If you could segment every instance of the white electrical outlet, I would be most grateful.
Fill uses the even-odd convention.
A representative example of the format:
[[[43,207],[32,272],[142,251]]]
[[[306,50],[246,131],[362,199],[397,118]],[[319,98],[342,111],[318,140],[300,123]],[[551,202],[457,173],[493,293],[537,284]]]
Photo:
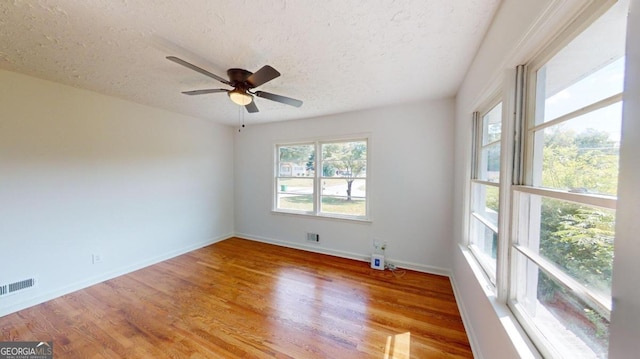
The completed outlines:
[[[384,254],[384,252],[388,247],[387,241],[385,240],[380,240],[379,238],[375,238],[372,240],[373,252],[379,254]]]
[[[99,254],[92,254],[92,264],[96,264],[101,263],[103,259],[101,255]]]

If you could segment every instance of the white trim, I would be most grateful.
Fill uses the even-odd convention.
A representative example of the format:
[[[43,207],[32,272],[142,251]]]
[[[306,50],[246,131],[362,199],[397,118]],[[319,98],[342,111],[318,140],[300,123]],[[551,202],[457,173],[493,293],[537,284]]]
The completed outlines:
[[[457,288],[455,279],[453,273],[450,277],[450,281],[456,302],[463,324],[466,333],[471,347],[472,353],[474,358],[479,359],[484,359],[479,343],[472,326],[470,325],[471,321],[465,307],[462,303],[462,295]]]
[[[236,233],[235,237],[274,245],[316,253],[329,255],[337,257],[355,260],[369,263],[371,255],[330,249],[316,245],[308,245],[299,243],[259,236],[242,233]],[[407,269],[429,274],[439,275],[443,276],[450,277],[451,272],[449,269],[426,265],[417,263],[395,260],[391,258],[385,258],[385,261],[391,262],[399,268]]]
[[[317,215],[312,212],[295,211],[279,210],[271,210],[271,213],[277,215],[284,215],[300,217],[311,219],[322,219],[339,221],[343,221],[353,223],[359,223],[370,224],[374,221],[370,218],[350,216],[348,217],[343,217],[339,215],[326,215],[328,214]]]
[[[303,139],[297,138],[294,140],[275,140],[271,142],[273,147],[280,145],[297,145],[312,144],[316,142],[334,142],[332,141],[338,142],[343,141],[347,142],[354,139],[371,139],[373,133],[369,132],[360,132],[356,133],[335,135],[318,136],[314,137],[302,138]]]
[[[33,298],[29,298],[19,303],[6,307],[0,308],[0,317],[34,306],[70,293],[75,292],[100,283],[135,271],[170,259],[198,249],[233,237],[233,234],[227,234],[209,239],[199,243],[194,244],[148,259],[129,265],[120,268],[116,268],[108,272],[83,280],[67,285],[59,289],[48,292]]]
[[[417,263],[413,262],[402,261],[391,259],[384,259],[388,262],[391,262],[397,266],[398,268],[407,269],[419,272],[436,275],[444,276],[450,278],[451,274],[451,270],[450,269],[432,266]]]
[[[608,209],[615,210],[617,201],[616,197],[586,193],[576,193],[554,189],[543,188],[528,186],[513,186],[512,188],[513,192],[521,192],[540,196],[587,205]]]
[[[472,128],[471,145],[471,174],[470,178],[473,180],[478,180],[479,174],[478,167],[479,169],[479,156],[478,145],[481,141],[480,136],[481,131],[477,130],[480,128],[480,114],[478,111],[474,111],[472,115],[472,123],[471,130]]]
[[[488,256],[481,251],[475,244],[471,244],[467,246],[467,250],[472,254],[475,260],[475,263],[479,265],[483,269],[485,279],[490,283],[492,295],[496,289],[495,282],[496,284],[496,277],[494,273],[496,270],[497,264],[492,266],[488,259],[494,260]]]
[[[521,327],[526,331],[529,337],[536,342],[541,343],[548,342],[539,328],[529,316],[525,314],[525,310],[523,309],[521,304],[517,302],[513,297],[508,299],[507,306],[518,322]],[[561,357],[553,345],[542,345],[536,348],[545,358],[561,358]]]
[[[486,143],[488,144],[481,145],[481,150],[492,146],[496,144],[498,144],[502,141],[499,139],[497,140],[496,140],[492,142]]]
[[[508,299],[510,280],[510,231],[511,222],[509,217],[512,211],[511,202],[511,188],[514,181],[513,175],[515,152],[515,139],[517,103],[521,100],[518,96],[518,81],[517,70],[504,70],[504,78],[502,107],[501,140],[500,175],[499,179],[500,183],[498,201],[499,207],[497,230],[498,235],[496,256],[495,287],[497,299],[503,303]]]
[[[496,187],[500,187],[500,182],[493,182],[484,180],[476,179],[471,179],[472,183],[475,183],[490,186]]]
[[[542,359],[542,356],[514,315],[508,306],[497,298],[492,285],[485,276],[482,268],[468,248],[459,244],[455,250],[460,250],[490,304],[512,344],[521,359]],[[469,340],[475,358],[483,358],[479,343],[472,324],[473,323],[466,309],[465,299],[472,301],[476,298],[464,298],[459,292],[457,288],[457,281],[453,272],[450,278],[458,306]],[[482,323],[476,323],[478,328],[482,328]]]
[[[527,130],[533,132],[542,130],[573,119],[585,114],[587,114],[623,101],[623,93],[619,93],[609,97],[590,104],[566,114],[551,120],[539,124]]]
[[[344,258],[368,262],[370,257],[366,255],[359,254],[351,252],[333,250],[319,247],[319,244],[310,245],[286,241],[274,239],[266,237],[252,235],[244,233],[235,233],[234,236],[239,238],[264,243],[271,244],[283,247],[307,251],[317,253],[331,255]]]
[[[485,226],[495,233],[499,235],[498,227],[485,218],[481,215],[474,211],[471,215],[473,217],[479,221]]]

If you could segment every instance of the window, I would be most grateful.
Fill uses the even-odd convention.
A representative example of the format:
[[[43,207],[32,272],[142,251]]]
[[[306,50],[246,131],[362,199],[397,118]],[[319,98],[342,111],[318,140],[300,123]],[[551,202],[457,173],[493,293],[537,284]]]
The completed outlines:
[[[321,141],[289,145],[276,145],[276,167],[275,210],[281,212],[354,219],[368,219],[367,184],[368,142],[366,138],[345,140]]]
[[[470,249],[484,269],[491,281],[495,284],[498,235],[500,157],[501,141],[502,103],[495,104],[487,111],[481,114],[477,112],[474,116],[474,153],[473,178],[471,182],[471,209],[469,245]]]
[[[314,168],[315,169],[315,144],[300,144],[298,145],[289,145],[277,146],[276,185],[276,206],[278,209],[313,213],[315,210],[314,204],[315,184]]]
[[[624,69],[624,45],[628,3],[622,0],[570,41],[557,40],[549,49],[528,66],[529,85],[524,128],[524,182],[513,187],[510,262],[512,267],[508,304],[541,352],[548,357],[598,358],[607,356],[609,319],[611,310],[611,287],[618,166]]]

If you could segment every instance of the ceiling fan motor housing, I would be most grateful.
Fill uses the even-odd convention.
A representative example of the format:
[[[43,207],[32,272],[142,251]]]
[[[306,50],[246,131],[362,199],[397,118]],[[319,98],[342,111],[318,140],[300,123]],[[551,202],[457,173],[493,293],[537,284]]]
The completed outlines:
[[[235,68],[227,69],[227,73],[231,86],[247,91],[246,90],[255,87],[247,82],[247,78],[253,74],[252,72],[242,69]]]

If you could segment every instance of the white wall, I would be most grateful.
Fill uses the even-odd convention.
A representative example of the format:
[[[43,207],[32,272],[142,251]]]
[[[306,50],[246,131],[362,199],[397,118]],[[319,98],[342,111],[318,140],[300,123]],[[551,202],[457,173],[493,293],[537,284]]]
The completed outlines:
[[[640,231],[640,222],[637,218],[640,214],[640,162],[638,158],[640,149],[640,0],[632,0],[628,24],[626,74],[625,93],[620,161],[620,177],[619,181],[616,226],[615,252],[612,293],[614,300],[614,307],[610,332],[610,358],[626,358],[637,357],[640,352],[640,287],[638,283],[638,273],[640,273],[640,240],[637,235]]]
[[[400,264],[431,272],[446,273],[450,267],[452,178],[453,100],[447,99],[343,114],[318,118],[261,125],[250,125],[236,136],[236,231],[239,236],[360,259],[368,258],[372,251],[371,240],[375,237],[388,242],[387,257]],[[314,218],[303,216],[276,214],[271,212],[272,206],[274,167],[274,145],[279,141],[286,142],[363,133],[371,134],[369,153],[370,162],[368,187],[371,204],[372,223]],[[321,243],[309,245],[305,238],[306,231],[320,233]]]
[[[548,0],[534,1],[504,0],[482,45],[456,97],[454,213],[453,218],[453,261],[452,278],[463,317],[476,356],[482,358],[510,358],[533,355],[508,312],[507,308],[492,295],[487,292],[478,270],[467,258],[468,254],[460,245],[466,241],[466,212],[470,164],[471,113],[504,84],[506,74],[512,75],[511,69],[530,60],[587,2],[583,0]],[[627,85],[621,164],[620,198],[617,215],[616,254],[614,273],[614,293],[617,303],[612,314],[611,333],[611,357],[626,358],[639,351],[640,295],[634,275],[639,272],[640,243],[633,234],[639,232],[637,217],[640,207],[637,191],[639,180],[637,154],[640,150],[639,127],[637,121],[632,124],[629,119],[639,117],[638,65],[639,19],[636,13],[633,19],[635,30],[631,30],[627,41],[630,53],[635,51],[635,60],[631,56],[627,61],[630,81]],[[633,6],[638,7],[638,0],[632,0]]]
[[[226,237],[233,233],[233,129],[193,118],[6,71],[0,71],[0,284],[37,276],[37,288],[0,298],[0,316],[74,290]],[[101,254],[103,263],[92,265],[91,253]]]

